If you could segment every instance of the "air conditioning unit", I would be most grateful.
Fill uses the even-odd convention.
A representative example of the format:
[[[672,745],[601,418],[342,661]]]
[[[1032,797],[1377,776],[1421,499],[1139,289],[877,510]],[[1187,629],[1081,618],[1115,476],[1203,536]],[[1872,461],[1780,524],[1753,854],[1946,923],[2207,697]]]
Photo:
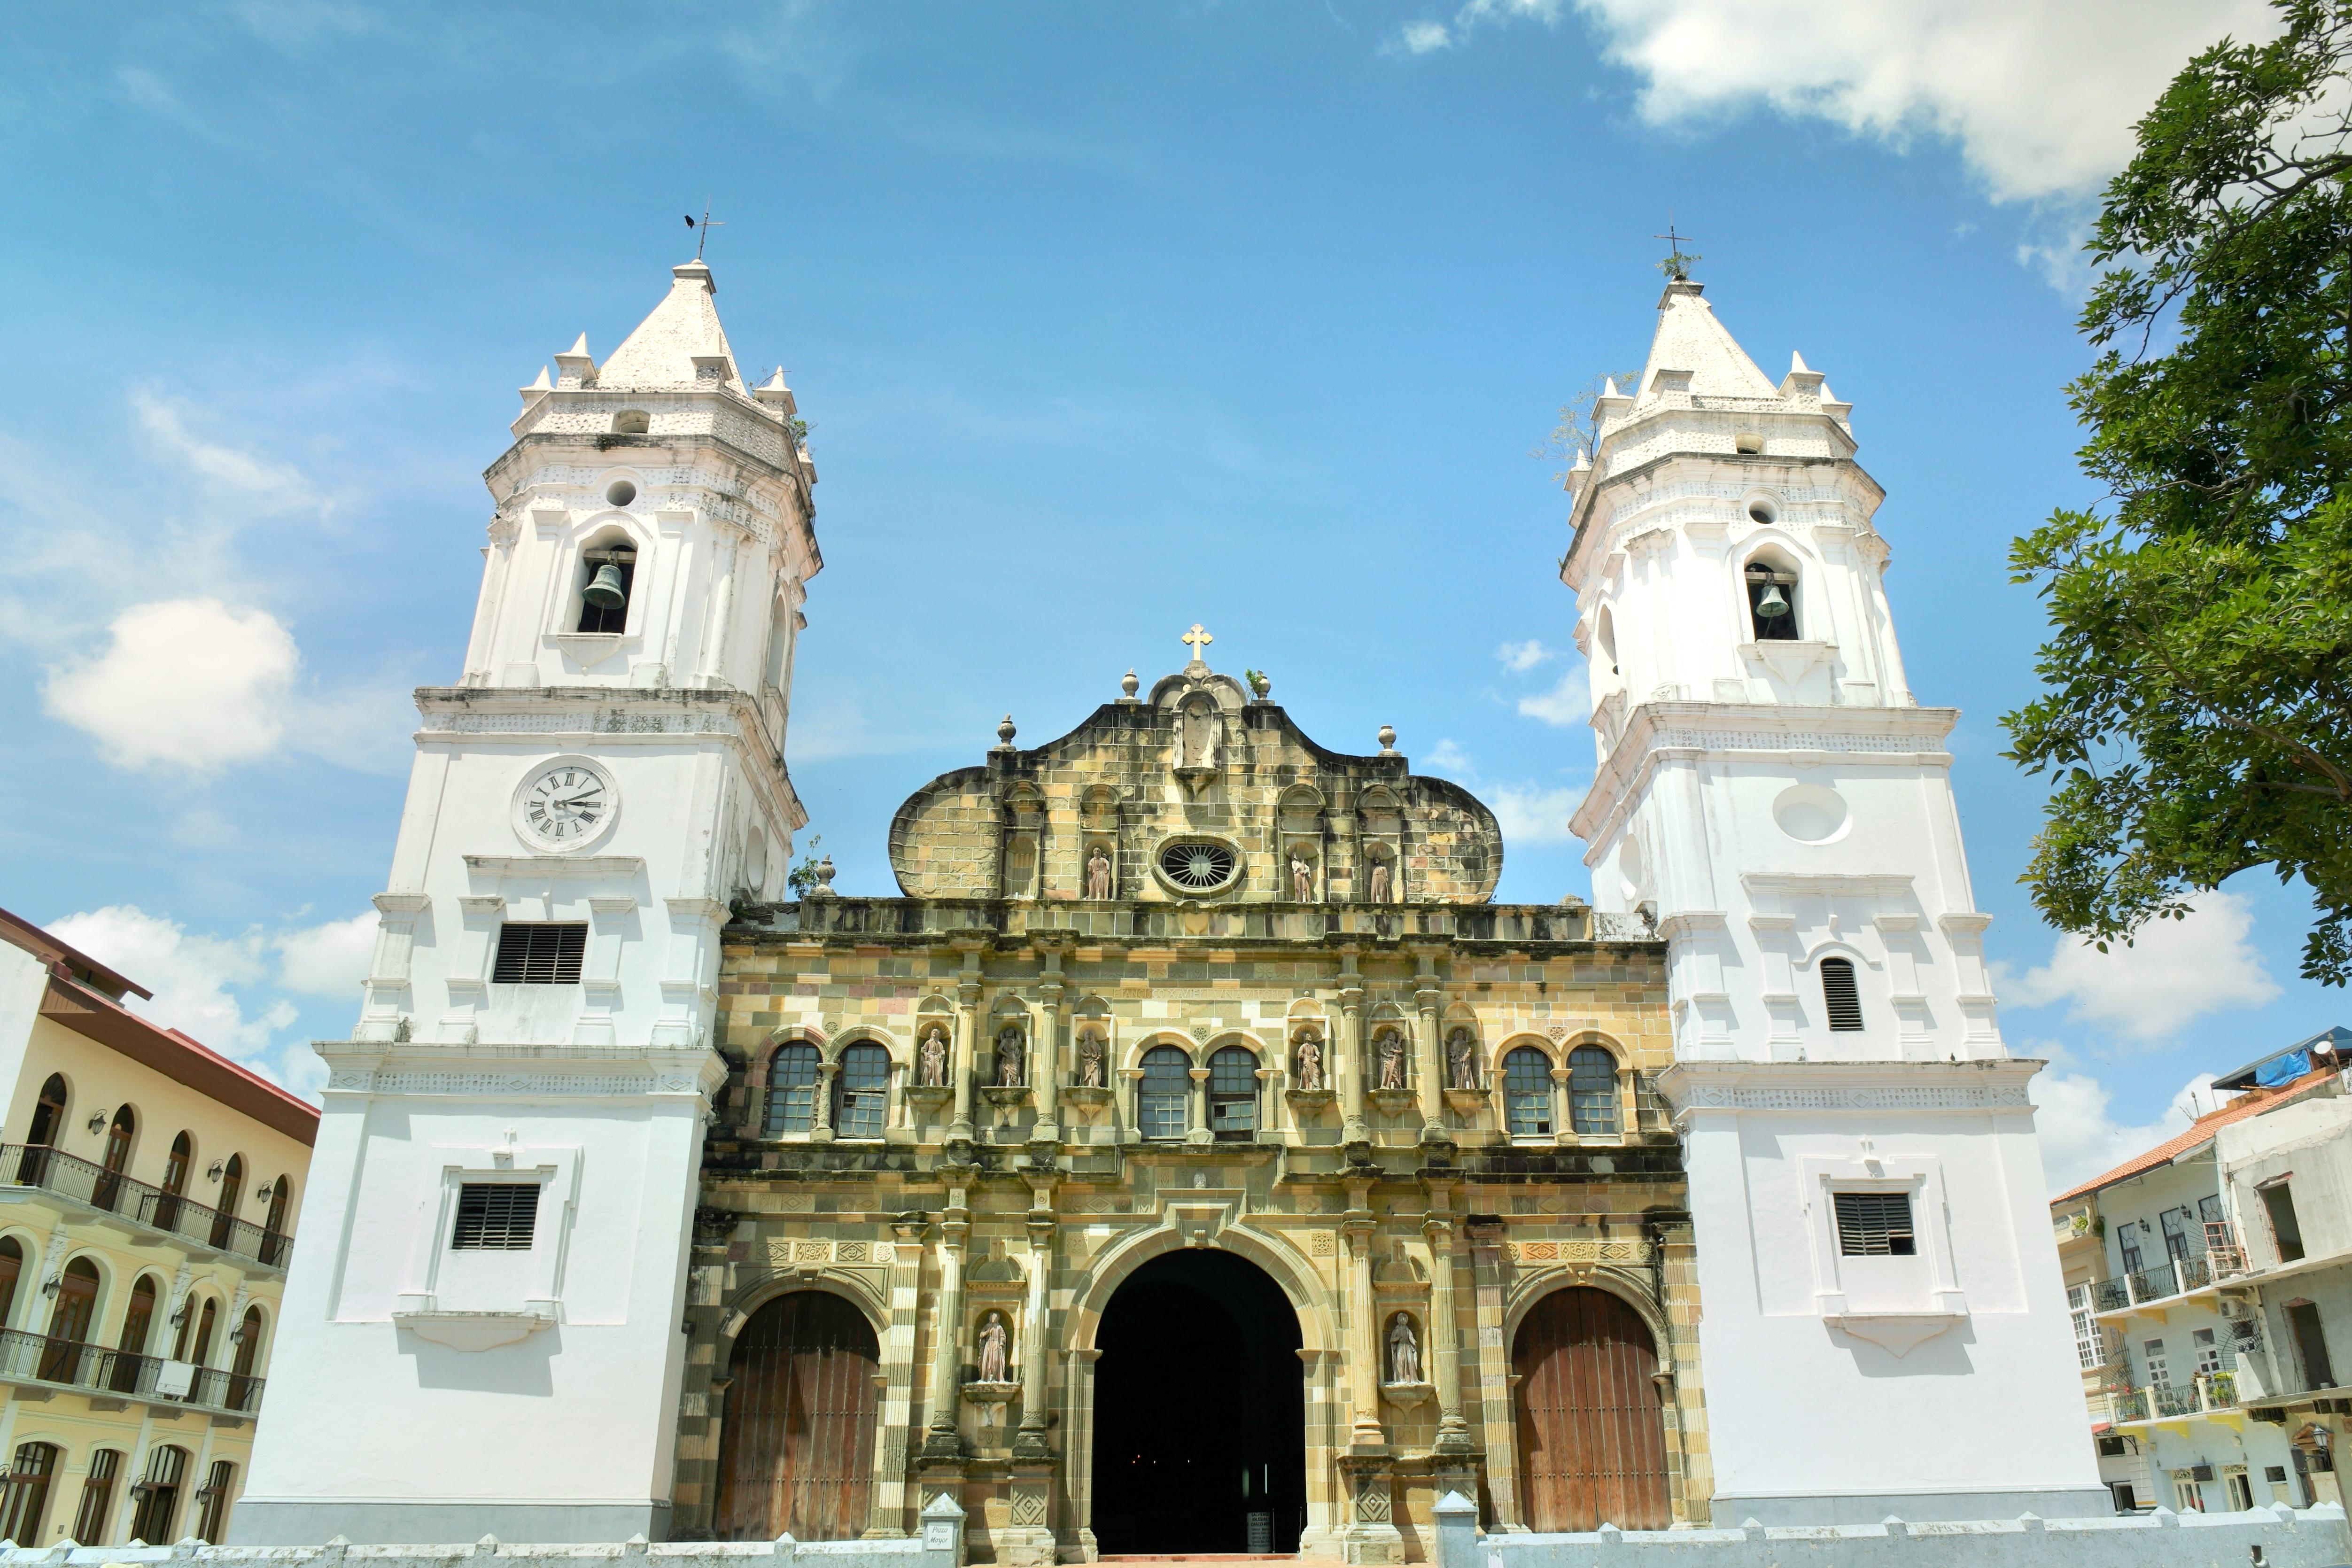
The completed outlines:
[[[2253,1310],[2251,1303],[2242,1299],[2224,1294],[2218,1298],[2217,1304],[2220,1316],[2225,1320],[2238,1321],[2252,1317]]]

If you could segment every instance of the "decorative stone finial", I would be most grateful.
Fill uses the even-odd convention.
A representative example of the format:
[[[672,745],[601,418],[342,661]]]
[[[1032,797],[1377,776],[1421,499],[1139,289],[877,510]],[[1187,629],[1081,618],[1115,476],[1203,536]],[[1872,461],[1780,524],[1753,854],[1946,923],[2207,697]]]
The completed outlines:
[[[1011,715],[1007,713],[996,729],[1001,749],[1011,749],[1016,729]]]
[[[1383,724],[1378,732],[1378,739],[1381,748],[1381,756],[1392,756],[1398,754],[1395,750],[1396,732],[1391,725]]]
[[[1121,679],[1120,685],[1124,698],[1130,700],[1135,700],[1139,687],[1139,681],[1135,670],[1131,668]]]
[[[1255,699],[1262,701],[1266,700],[1270,688],[1270,679],[1263,671],[1253,668],[1245,670],[1245,679]]]

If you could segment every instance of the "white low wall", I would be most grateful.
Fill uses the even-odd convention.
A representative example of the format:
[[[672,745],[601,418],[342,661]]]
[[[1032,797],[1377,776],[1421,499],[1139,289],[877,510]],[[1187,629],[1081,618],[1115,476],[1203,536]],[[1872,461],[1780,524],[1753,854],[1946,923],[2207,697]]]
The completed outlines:
[[[2352,1562],[2344,1508],[2330,1504],[2305,1510],[2259,1508],[2241,1513],[2176,1515],[2167,1509],[2145,1515],[2044,1521],[2028,1515],[2014,1521],[1790,1528],[1622,1531],[1608,1525],[1592,1533],[1485,1534],[1477,1530],[1475,1506],[1452,1492],[1436,1508],[1440,1568],[2336,1568]]]
[[[315,1547],[210,1546],[187,1540],[174,1546],[80,1547],[66,1544],[45,1550],[0,1549],[0,1568],[102,1568],[110,1564],[152,1564],[173,1568],[780,1568],[793,1563],[811,1568],[958,1568],[959,1549],[953,1545],[926,1550],[920,1538],[796,1543],[789,1535],[776,1542],[589,1544],[507,1544],[488,1539],[472,1545],[330,1545]]]

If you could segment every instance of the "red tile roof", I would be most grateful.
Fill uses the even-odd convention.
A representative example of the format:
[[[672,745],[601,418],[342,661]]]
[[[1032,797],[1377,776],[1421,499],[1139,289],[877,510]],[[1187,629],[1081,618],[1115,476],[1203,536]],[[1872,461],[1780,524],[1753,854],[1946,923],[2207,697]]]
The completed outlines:
[[[2252,1089],[2195,1121],[2188,1130],[2100,1175],[2052,1198],[2053,1205],[2081,1196],[2167,1163],[2210,1141],[2221,1127],[2254,1116],[2336,1077],[2336,1068],[2322,1068],[2273,1089]]]

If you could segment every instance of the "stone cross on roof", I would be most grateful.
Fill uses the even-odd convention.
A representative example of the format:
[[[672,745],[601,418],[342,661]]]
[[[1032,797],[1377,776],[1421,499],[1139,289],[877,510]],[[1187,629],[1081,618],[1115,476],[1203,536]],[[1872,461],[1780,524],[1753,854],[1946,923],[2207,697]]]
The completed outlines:
[[[1214,640],[1213,635],[1206,633],[1202,625],[1197,622],[1179,639],[1190,647],[1192,654],[1191,663],[1205,664],[1201,649]]]

